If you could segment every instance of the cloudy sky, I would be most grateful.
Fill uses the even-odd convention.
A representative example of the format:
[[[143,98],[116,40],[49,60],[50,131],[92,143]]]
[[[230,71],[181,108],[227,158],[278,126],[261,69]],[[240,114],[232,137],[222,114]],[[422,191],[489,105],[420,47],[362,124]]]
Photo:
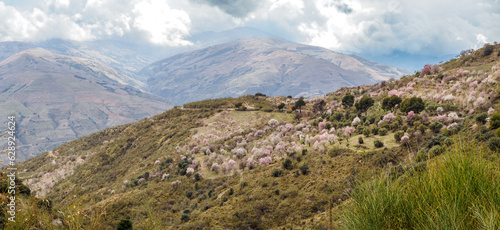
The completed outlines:
[[[486,42],[500,41],[500,0],[400,0],[246,0],[134,0],[130,1],[114,0],[5,0],[0,2],[0,41],[33,41],[54,38],[72,39],[80,41],[107,38],[117,38],[143,41],[162,46],[188,46],[193,44],[186,39],[191,35],[205,31],[221,31],[241,26],[254,27],[292,41],[319,46],[339,51],[378,54],[389,54],[395,51],[413,54],[438,56],[449,54],[457,54],[460,50],[480,47]]]

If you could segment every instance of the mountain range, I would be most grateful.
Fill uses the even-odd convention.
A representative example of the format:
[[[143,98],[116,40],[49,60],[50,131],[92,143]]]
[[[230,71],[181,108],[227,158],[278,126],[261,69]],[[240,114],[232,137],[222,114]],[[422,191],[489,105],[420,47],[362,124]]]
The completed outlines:
[[[179,104],[206,99],[240,96],[247,94],[263,93],[272,96],[287,96],[298,97],[302,96],[309,97],[322,95],[340,88],[374,83],[402,76],[405,72],[396,68],[385,65],[375,63],[353,55],[349,56],[318,47],[310,46],[287,42],[276,38],[246,38],[194,51],[176,55],[166,59],[158,61],[141,70],[138,74],[147,80],[150,92],[169,99]]]
[[[17,160],[21,161],[48,150],[65,142],[81,137],[105,128],[135,121],[139,119],[159,113],[173,107],[172,103],[165,99],[138,90],[142,83],[107,66],[97,61],[89,59],[56,54],[41,48],[34,48],[19,52],[3,60],[0,64],[0,116],[16,115],[18,127],[18,148],[19,152]]]

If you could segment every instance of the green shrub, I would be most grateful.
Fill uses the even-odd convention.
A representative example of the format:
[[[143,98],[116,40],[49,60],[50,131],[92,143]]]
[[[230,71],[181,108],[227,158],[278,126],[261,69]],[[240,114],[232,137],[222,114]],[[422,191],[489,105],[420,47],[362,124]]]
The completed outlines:
[[[499,112],[495,112],[490,119],[490,129],[495,129],[500,128],[500,114]]]
[[[116,228],[116,230],[131,230],[133,229],[133,225],[131,219],[130,221],[130,216],[128,216],[124,219],[120,220]]]
[[[378,131],[379,135],[381,136],[385,136],[388,132],[389,131],[385,128],[380,128]]]
[[[421,162],[427,160],[428,156],[427,152],[418,152],[417,157],[416,155],[416,160],[417,162]]]
[[[300,170],[303,175],[307,175],[309,172],[309,168],[307,164],[303,164],[300,168]]]
[[[288,158],[282,163],[283,168],[287,170],[291,170],[293,169],[293,165],[292,161]]]
[[[233,188],[230,188],[228,194],[230,196],[234,194],[234,192]]]
[[[190,220],[188,219],[190,219],[188,214],[184,213],[181,215],[181,221],[186,222]]]
[[[284,173],[282,170],[276,169],[274,171],[273,169],[272,176],[275,177],[279,177],[285,174]]]
[[[379,129],[378,127],[374,127],[372,130],[372,132],[374,135],[378,135]]]
[[[187,191],[186,193],[186,197],[190,199],[194,198],[193,197],[193,192],[191,191]]]
[[[302,155],[306,155],[307,151],[307,149],[302,149]]]
[[[402,131],[398,131],[394,133],[394,138],[396,142],[400,142],[401,138],[404,136],[404,132]]]
[[[498,128],[496,132],[497,137],[500,137],[500,128]]]
[[[485,112],[478,114],[475,118],[476,121],[481,124],[485,124],[486,122],[486,120],[488,116],[486,112]]]
[[[328,155],[333,158],[334,157],[339,156],[337,155],[343,154],[341,153],[345,150],[337,146],[333,146],[333,147],[328,149]]]
[[[374,146],[377,148],[380,148],[384,146],[384,143],[383,142],[379,140],[375,140],[374,142]]]
[[[493,54],[494,48],[494,46],[492,45],[486,45],[483,50],[483,56],[489,56],[492,52]]]
[[[361,136],[358,138],[358,142],[359,144],[363,144],[364,142],[363,138]]]
[[[421,98],[417,97],[411,97],[413,98],[408,98],[404,100],[401,104],[400,109],[401,111],[407,113],[413,110],[416,115],[425,109],[425,104]]]
[[[363,134],[365,137],[369,137],[372,131],[369,127],[365,127],[363,130]]]
[[[439,155],[443,153],[445,149],[442,146],[438,145],[434,145],[431,149],[430,148],[428,153],[430,157],[434,157]]]
[[[429,125],[429,127],[434,133],[439,133],[440,130],[443,126],[443,124],[439,122],[436,121],[432,123]]]
[[[493,137],[488,140],[488,147],[493,151],[498,151],[500,148],[500,137]]]

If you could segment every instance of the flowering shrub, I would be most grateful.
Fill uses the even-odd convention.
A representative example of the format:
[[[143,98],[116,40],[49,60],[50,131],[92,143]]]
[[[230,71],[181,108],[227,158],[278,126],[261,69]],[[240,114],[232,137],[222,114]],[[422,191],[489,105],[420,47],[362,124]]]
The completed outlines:
[[[430,65],[425,65],[421,72],[421,76],[425,75],[430,74],[431,70],[431,69]]]
[[[488,116],[492,116],[494,114],[495,110],[491,107],[489,108],[487,114],[488,112]]]
[[[437,119],[442,122],[446,120],[447,118],[447,114],[441,114],[443,115],[439,115],[438,114]]]
[[[318,127],[321,132],[325,127],[326,123],[325,121],[324,121],[320,122],[319,121]]]
[[[396,117],[393,113],[389,113],[383,117],[383,122],[385,123],[389,123],[396,119]]]
[[[452,112],[448,114],[448,117],[453,120],[458,120],[459,118],[456,112]]]
[[[231,150],[231,153],[235,155],[236,157],[241,159],[242,158],[247,154],[247,150],[244,148],[238,148]]]
[[[474,81],[474,82],[469,83],[469,87],[473,89],[474,87],[475,89],[478,85],[478,81]]]
[[[361,121],[359,117],[355,117],[352,122],[352,126],[357,126]]]
[[[268,121],[268,125],[272,127],[276,127],[277,126],[279,122],[275,119],[274,118]]]
[[[401,143],[408,143],[409,141],[409,136],[405,135],[406,136],[401,137]]]
[[[262,157],[264,158],[260,158],[259,161],[259,165],[267,165],[272,162],[272,158],[270,157]]]
[[[353,133],[355,132],[355,128],[353,127],[348,126],[344,128],[343,127],[342,131],[346,137],[348,137]]]

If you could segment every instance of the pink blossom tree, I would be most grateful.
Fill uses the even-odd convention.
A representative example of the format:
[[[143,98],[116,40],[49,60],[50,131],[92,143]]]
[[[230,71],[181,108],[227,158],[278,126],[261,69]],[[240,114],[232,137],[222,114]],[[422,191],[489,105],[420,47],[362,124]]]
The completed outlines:
[[[266,157],[260,158],[259,161],[259,165],[267,165],[271,163],[272,162],[272,158],[268,156]]]
[[[425,65],[421,72],[421,76],[425,75],[430,74],[431,70],[431,69],[430,65]]]
[[[324,121],[320,122],[319,121],[318,127],[321,132],[325,127],[326,123],[325,121]]]
[[[414,119],[415,115],[414,111],[410,111],[409,113],[408,111],[407,120],[408,121],[412,121]]]

